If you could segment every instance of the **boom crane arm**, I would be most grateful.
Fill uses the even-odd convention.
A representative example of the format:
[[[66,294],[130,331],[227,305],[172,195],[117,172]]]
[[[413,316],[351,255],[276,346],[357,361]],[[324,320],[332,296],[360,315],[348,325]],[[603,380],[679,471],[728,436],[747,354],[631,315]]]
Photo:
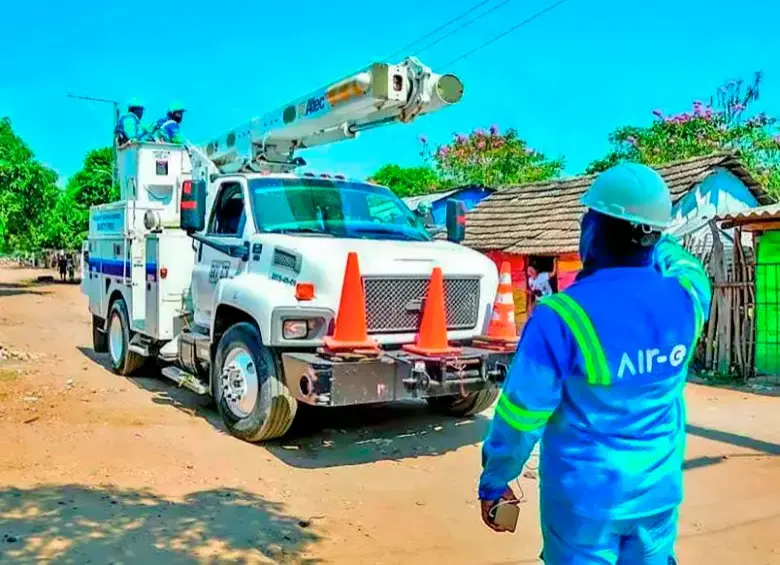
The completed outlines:
[[[411,57],[397,64],[376,63],[355,74],[290,103],[279,109],[231,130],[195,151],[197,160],[207,159],[220,173],[249,172],[286,172],[306,163],[299,157],[295,157],[296,150],[353,138],[361,131],[397,122],[409,123],[419,116],[458,102],[463,96],[463,85],[458,78],[450,74],[438,75],[415,58]]]

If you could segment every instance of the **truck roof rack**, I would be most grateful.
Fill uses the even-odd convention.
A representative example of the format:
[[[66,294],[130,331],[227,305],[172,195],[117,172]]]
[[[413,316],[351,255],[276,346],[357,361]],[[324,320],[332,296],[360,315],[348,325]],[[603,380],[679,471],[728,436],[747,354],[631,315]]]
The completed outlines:
[[[393,123],[407,123],[419,116],[458,102],[463,96],[463,85],[456,76],[450,74],[438,75],[415,58],[411,57],[397,64],[376,63],[358,72],[287,104],[276,110],[233,129],[193,151],[195,160],[206,160],[222,174],[245,172],[287,172],[306,164],[303,159],[295,156],[295,150],[355,138],[361,131]]]

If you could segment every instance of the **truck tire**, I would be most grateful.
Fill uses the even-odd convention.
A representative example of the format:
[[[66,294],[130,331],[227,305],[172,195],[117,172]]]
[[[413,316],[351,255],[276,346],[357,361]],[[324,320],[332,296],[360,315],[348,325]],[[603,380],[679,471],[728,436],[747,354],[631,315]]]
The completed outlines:
[[[130,350],[129,345],[132,338],[125,300],[120,298],[113,302],[109,310],[107,331],[108,351],[113,371],[121,376],[130,376],[145,364],[145,358]]]
[[[500,394],[500,390],[496,388],[489,388],[479,391],[470,393],[464,397],[460,395],[433,397],[427,398],[429,406],[434,410],[441,413],[457,417],[466,417],[474,415],[488,409],[496,400]]]
[[[251,442],[257,442],[281,437],[288,431],[293,422],[297,409],[297,402],[278,375],[277,363],[271,351],[263,345],[259,331],[252,323],[243,322],[234,325],[225,332],[218,343],[212,370],[212,393],[221,416],[230,433],[239,438]]]
[[[92,327],[93,349],[97,353],[104,353],[108,352],[108,334],[103,329],[103,320],[96,316],[92,316]]]

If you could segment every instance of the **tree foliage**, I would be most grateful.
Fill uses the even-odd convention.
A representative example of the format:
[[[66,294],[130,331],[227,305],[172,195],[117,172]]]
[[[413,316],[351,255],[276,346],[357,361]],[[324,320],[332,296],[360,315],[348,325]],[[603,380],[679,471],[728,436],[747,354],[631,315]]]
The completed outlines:
[[[450,142],[431,150],[426,139],[422,137],[423,155],[433,161],[435,169],[441,179],[454,186],[473,185],[497,187],[541,181],[556,177],[564,170],[564,159],[551,159],[542,153],[531,148],[518,135],[516,130],[509,128],[503,134],[495,124],[487,130],[477,129],[468,135],[456,134]]]
[[[46,245],[48,220],[53,202],[57,200],[56,173],[36,160],[31,150],[13,131],[9,118],[1,118],[0,123],[0,253],[7,253],[11,251],[30,252]]]
[[[369,179],[370,181],[390,188],[400,197],[416,196],[432,192],[442,188],[441,180],[434,169],[429,166],[402,167],[395,164],[387,164],[376,171]]]
[[[116,200],[118,196],[118,189],[112,184],[113,154],[111,147],[90,151],[85,158],[83,168],[70,179],[64,190],[57,188],[57,174],[36,160],[31,150],[13,131],[10,120],[3,118],[0,122],[0,253],[31,253],[47,248],[79,249],[88,229],[89,207]]]
[[[50,224],[50,238],[56,247],[72,249],[80,248],[82,242],[87,237],[90,207],[117,200],[119,196],[118,188],[113,184],[113,149],[109,147],[90,151],[86,156],[81,170],[70,178],[65,189],[59,196]]]
[[[497,187],[547,180],[559,176],[564,167],[563,159],[552,159],[528,146],[512,128],[502,133],[496,125],[488,130],[478,129],[469,134],[455,134],[449,142],[433,148],[425,136],[420,137],[421,149],[420,154],[426,164],[422,166],[403,167],[393,164],[383,166],[372,176],[370,180],[389,187],[402,197],[424,194],[458,186],[473,185]]]
[[[606,157],[592,163],[586,170],[590,173],[599,172],[619,162],[634,161],[653,166],[721,151],[733,151],[738,153],[741,160],[754,176],[777,198],[780,194],[780,138],[776,129],[776,119],[763,113],[751,113],[751,106],[759,97],[761,73],[756,73],[752,81],[732,80],[722,85],[708,101],[695,100],[690,111],[668,116],[660,108],[653,111],[654,119],[651,125],[645,127],[627,126],[615,130],[609,137],[612,148]]]

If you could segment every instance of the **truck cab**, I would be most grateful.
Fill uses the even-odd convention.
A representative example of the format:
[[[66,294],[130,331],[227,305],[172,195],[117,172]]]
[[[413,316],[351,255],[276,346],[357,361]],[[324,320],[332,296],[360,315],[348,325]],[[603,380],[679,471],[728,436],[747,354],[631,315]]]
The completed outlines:
[[[480,296],[494,297],[498,279],[491,261],[483,255],[447,241],[433,241],[416,215],[388,188],[367,183],[329,177],[286,175],[238,175],[219,178],[203,235],[222,248],[197,242],[192,284],[195,324],[203,329],[219,325],[218,309],[227,306],[245,311],[258,322],[262,335],[274,345],[289,347],[318,347],[335,318],[348,254],[351,250],[358,254],[365,287],[368,330],[382,345],[401,344],[413,341],[422,309],[421,294],[435,265],[443,268],[451,339],[469,339],[484,325],[486,310],[479,310]],[[301,282],[313,289],[313,297],[303,300],[295,297],[295,289]],[[309,326],[305,334],[293,320]],[[232,249],[245,251],[242,257]]]

